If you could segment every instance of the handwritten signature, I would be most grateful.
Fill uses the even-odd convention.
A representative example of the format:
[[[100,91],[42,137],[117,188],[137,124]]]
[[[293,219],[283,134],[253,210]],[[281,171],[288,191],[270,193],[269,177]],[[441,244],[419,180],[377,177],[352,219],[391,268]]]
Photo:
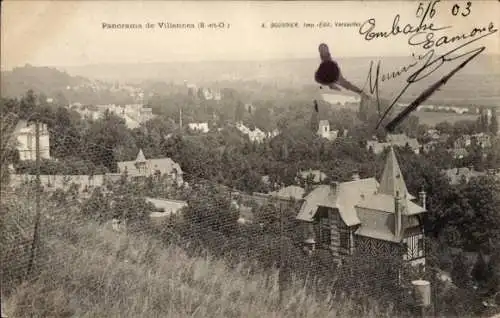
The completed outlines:
[[[375,32],[376,22],[373,17],[361,25],[359,32],[368,41],[379,38],[386,38],[400,34],[409,35],[408,42],[409,46],[419,46],[427,51],[423,54],[418,56],[413,55],[415,61],[402,67],[398,70],[390,73],[380,74],[381,62],[377,62],[374,75],[374,64],[372,60],[367,78],[369,85],[370,93],[376,95],[378,111],[381,116],[376,126],[377,130],[395,105],[412,84],[425,78],[449,62],[464,58],[459,65],[425,90],[387,125],[384,127],[389,131],[393,131],[398,124],[462,68],[487,48],[482,46],[463,52],[464,48],[479,40],[498,32],[492,21],[487,27],[474,27],[470,33],[450,37],[445,35],[438,38],[434,36],[434,32],[450,28],[450,26],[440,27],[436,26],[432,23],[424,23],[429,11],[430,6],[421,16],[422,18],[418,26],[407,24],[401,28],[399,15],[395,15],[391,31],[387,32]],[[414,72],[410,74],[406,80],[407,83],[382,114],[380,110],[379,87],[380,82],[395,78],[416,68],[420,61],[426,62]],[[468,41],[437,57],[434,49],[444,45],[465,41]],[[438,1],[432,3],[432,11],[434,11],[434,6]]]
[[[412,34],[425,31],[433,32],[451,28],[451,26],[439,27],[435,27],[433,23],[431,23],[428,25],[424,23],[424,19],[423,18],[418,26],[414,26],[408,23],[401,29],[400,22],[400,16],[398,13],[394,18],[392,27],[389,32],[374,32],[376,25],[376,21],[374,17],[364,22],[359,29],[359,33],[364,36],[364,40],[370,41],[379,38],[387,38],[391,36]]]

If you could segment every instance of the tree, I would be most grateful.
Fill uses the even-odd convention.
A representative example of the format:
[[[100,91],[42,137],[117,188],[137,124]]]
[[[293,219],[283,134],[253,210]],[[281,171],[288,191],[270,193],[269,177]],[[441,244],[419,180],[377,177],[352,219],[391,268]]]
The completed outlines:
[[[492,108],[492,116],[490,125],[489,130],[493,135],[497,135],[499,130],[498,123],[498,118],[495,107],[493,110]]]
[[[16,148],[15,145],[17,141],[14,137],[13,134],[17,120],[17,116],[12,113],[2,113],[0,120],[0,184],[4,184],[8,183],[9,179],[9,170],[8,166],[12,163],[17,163],[19,159],[19,153]]]
[[[474,133],[478,131],[477,125],[475,121],[471,120],[461,120],[456,122],[455,122],[453,126],[453,135],[457,136],[474,134]],[[482,125],[480,129],[479,131],[482,131]]]
[[[319,117],[317,112],[312,112],[311,115],[310,124],[310,128],[313,133],[315,133],[318,131],[319,123]]]
[[[83,142],[82,157],[93,162],[97,165],[103,165],[111,172],[117,172],[117,161],[122,161],[131,160],[137,155],[138,150],[130,130],[127,127],[124,120],[108,112],[106,112],[103,118],[91,123],[88,131],[82,136]]]
[[[253,115],[253,120],[256,126],[264,131],[272,131],[274,125],[269,108],[268,108],[264,106],[259,106],[255,111]]]
[[[92,194],[88,200],[86,200],[82,207],[82,214],[87,217],[96,220],[100,222],[104,222],[109,221],[112,217],[110,205],[110,201],[103,192],[101,188],[95,188]]]
[[[234,118],[236,122],[242,121],[244,119],[245,111],[245,107],[244,105],[240,100],[236,105]]]
[[[452,266],[451,276],[452,280],[458,287],[463,288],[471,288],[471,278],[470,273],[469,266],[467,266],[467,261],[463,253],[459,253],[454,259]]]
[[[452,124],[446,121],[444,122],[437,123],[435,127],[441,134],[448,134],[450,135],[454,133],[454,129]]]
[[[491,294],[497,294],[497,303],[499,299],[498,297],[498,293],[500,293],[500,246],[496,246],[493,250],[491,254],[492,254],[488,265],[488,272],[490,275],[488,282],[488,288]]]
[[[476,121],[476,130],[479,132],[486,132],[488,129],[488,120],[487,115],[484,108],[483,107],[480,111],[480,113]]]
[[[491,148],[487,150],[485,163],[485,167],[489,169],[493,169],[498,168],[500,167],[500,139],[497,139],[492,142],[492,146]]]
[[[258,208],[255,212],[255,223],[262,224],[264,228],[267,233],[272,233],[279,234],[279,221],[280,214],[275,202],[267,202],[267,203]]]
[[[492,177],[480,177],[471,179],[470,182],[462,186],[463,193],[471,207],[472,215],[469,215],[467,222],[463,224],[463,233],[467,240],[469,246],[487,246],[490,241],[496,241],[500,240],[500,221],[498,208],[500,205],[500,181]]]
[[[188,208],[185,212],[186,219],[194,226],[195,234],[200,234],[200,230],[207,228],[213,231],[218,232],[224,235],[231,235],[236,229],[239,214],[230,203],[229,193],[213,183],[201,181],[193,185],[193,189],[188,200]]]
[[[485,166],[484,167],[483,149],[475,140],[470,147],[469,155],[465,158],[467,166],[468,165],[472,165],[475,169],[479,171],[483,171]]]
[[[60,107],[55,111],[54,118],[50,126],[51,150],[51,155],[56,158],[65,158],[69,156],[78,156],[81,149],[80,145],[81,141],[81,135],[79,130],[77,127],[78,123],[73,120],[70,113],[67,109]]]
[[[20,119],[27,119],[25,120],[31,119],[32,115],[35,113],[36,105],[38,97],[36,96],[34,91],[30,89],[26,93],[21,99],[20,104],[20,114],[19,112]]]
[[[436,147],[427,153],[420,155],[433,166],[439,169],[452,169],[455,165],[453,155],[443,147]]]
[[[156,210],[154,205],[146,201],[143,196],[131,195],[131,193],[127,193],[126,195],[114,196],[113,199],[113,204],[110,212],[111,212],[112,217],[124,222],[127,226],[127,230],[143,232],[149,228],[150,223],[150,219],[149,217],[150,213]]]

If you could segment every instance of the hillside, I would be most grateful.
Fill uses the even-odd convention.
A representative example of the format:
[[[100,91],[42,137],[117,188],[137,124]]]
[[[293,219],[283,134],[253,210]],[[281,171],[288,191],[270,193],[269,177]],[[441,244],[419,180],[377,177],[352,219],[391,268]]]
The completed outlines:
[[[21,286],[6,302],[6,312],[9,317],[29,317],[40,314],[46,317],[76,316],[81,317],[269,317],[337,317],[358,316],[354,305],[347,299],[332,306],[309,295],[297,284],[283,309],[278,308],[277,272],[271,276],[271,285],[266,287],[266,277],[262,275],[250,275],[242,269],[229,270],[221,261],[214,261],[208,258],[190,258],[182,250],[175,248],[161,249],[155,244],[144,239],[120,236],[108,229],[94,225],[78,228],[74,234],[82,239],[78,244],[56,241],[48,242],[57,255],[58,262],[53,264],[53,271],[44,273],[33,284]],[[362,312],[363,316],[375,316],[377,312],[376,306],[365,306]],[[122,261],[114,256],[119,253],[123,255]]]
[[[132,103],[134,101],[132,92],[122,89],[113,89],[113,86],[98,80],[90,80],[82,76],[73,76],[64,71],[55,68],[26,65],[23,67],[18,67],[10,71],[1,72],[1,96],[13,98],[18,97],[24,94],[29,90],[42,94],[52,99],[52,102],[59,105],[66,105],[72,102],[79,102],[83,104]]]
[[[2,79],[1,83],[2,93],[3,96],[20,96],[30,89],[37,91],[44,92],[47,96],[56,95],[67,90],[68,87],[75,87],[89,85],[90,81],[80,76],[72,76],[65,72],[49,67],[36,67],[29,65],[25,65],[27,66],[14,68],[12,71],[8,71],[2,72]]]
[[[300,281],[295,281],[282,307],[278,306],[278,272],[267,274],[249,273],[243,265],[231,269],[222,261],[206,257],[190,257],[182,250],[174,246],[165,246],[153,239],[143,236],[119,234],[113,231],[110,227],[79,219],[74,211],[63,211],[44,201],[47,211],[58,211],[50,221],[46,218],[42,225],[43,252],[39,254],[38,265],[42,266],[35,280],[13,288],[4,272],[3,290],[12,291],[2,300],[5,313],[8,317],[214,317],[378,317],[381,312],[376,303],[355,304],[343,297],[336,300],[317,298],[304,290]],[[33,218],[33,211],[27,200],[21,201],[10,200],[17,208],[4,215],[3,231],[2,242],[7,244],[11,256],[6,264],[10,278],[26,271],[29,248],[29,240]],[[2,259],[5,260],[7,249],[2,248]],[[384,315],[395,316],[388,310]]]

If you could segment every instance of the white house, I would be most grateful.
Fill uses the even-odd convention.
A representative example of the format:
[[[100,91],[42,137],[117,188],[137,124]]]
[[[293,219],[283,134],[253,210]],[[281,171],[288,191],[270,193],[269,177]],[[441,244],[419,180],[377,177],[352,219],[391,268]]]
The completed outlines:
[[[221,93],[219,89],[211,88],[203,88],[201,89],[203,97],[206,100],[217,100],[215,101],[221,100]]]
[[[273,138],[279,135],[280,133],[281,132],[277,129],[275,129],[272,131],[267,133],[267,137],[269,138]]]
[[[317,133],[318,135],[331,141],[335,140],[338,136],[339,131],[337,130],[331,130],[330,125],[328,120],[321,120],[319,123],[319,127]]]
[[[36,160],[36,131],[35,124],[29,123],[25,120],[20,120],[16,126],[14,133],[17,143],[17,149],[19,152],[20,160]],[[39,126],[40,127],[39,136],[40,158],[43,159],[50,159],[50,138],[48,129],[46,124],[41,123]]]
[[[204,133],[208,133],[209,131],[208,123],[206,122],[202,122],[204,123],[189,123],[188,126],[190,130],[196,131]]]
[[[262,143],[267,136],[265,132],[264,132],[258,128],[256,128],[252,131],[250,131],[248,135],[251,141],[253,142]]]
[[[346,95],[327,93],[323,94],[322,95],[323,100],[333,105],[336,105],[345,106],[348,104],[355,104],[360,102],[360,100],[359,96]]]
[[[243,134],[247,135],[252,142],[258,143],[262,143],[266,138],[270,138],[270,136],[272,136],[256,127],[254,130],[252,130],[244,125],[243,123],[239,122],[236,124],[236,128],[242,132]]]

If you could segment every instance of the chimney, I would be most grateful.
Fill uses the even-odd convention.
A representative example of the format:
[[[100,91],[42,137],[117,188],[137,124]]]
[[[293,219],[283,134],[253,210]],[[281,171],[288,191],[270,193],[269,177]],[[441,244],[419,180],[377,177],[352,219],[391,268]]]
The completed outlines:
[[[304,243],[305,246],[304,246],[309,255],[311,255],[313,251],[314,253],[316,243],[315,239],[315,235],[314,228],[312,224],[305,224],[305,229],[306,233]]]
[[[426,208],[426,192],[422,189],[423,190],[419,192],[419,198],[420,204],[425,210]]]
[[[395,225],[394,233],[396,237],[396,238],[400,239],[402,232],[402,218],[401,211],[402,205],[401,198],[399,194],[399,191],[396,191],[395,204],[395,209],[394,213],[395,213],[394,217]]]
[[[335,195],[337,192],[338,182],[334,181],[331,181],[330,184],[330,193],[331,195]]]

